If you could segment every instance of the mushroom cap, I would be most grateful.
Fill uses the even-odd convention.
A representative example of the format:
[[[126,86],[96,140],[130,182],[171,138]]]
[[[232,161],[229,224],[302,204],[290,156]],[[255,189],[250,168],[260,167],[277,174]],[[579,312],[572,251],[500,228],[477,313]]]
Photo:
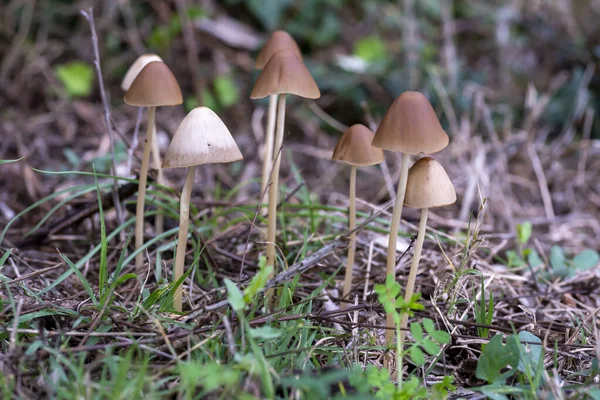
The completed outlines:
[[[221,119],[210,109],[206,107],[197,107],[188,113],[177,128],[163,161],[162,168],[182,168],[211,163],[228,163],[244,159],[231,134]]]
[[[301,51],[293,38],[287,32],[280,30],[275,30],[261,50],[257,58],[255,67],[262,70],[274,54],[283,50],[290,50],[301,59],[302,59]]]
[[[125,95],[124,100],[129,105],[141,107],[151,107],[175,105],[181,104],[183,101],[180,88],[173,74],[167,65],[162,62],[153,61],[149,63],[141,70],[132,83]]]
[[[423,157],[413,164],[409,170],[404,202],[404,205],[415,208],[431,208],[449,205],[455,203],[457,199],[453,184],[441,164],[431,157]]]
[[[332,158],[334,160],[342,161],[353,166],[368,166],[381,163],[384,159],[384,155],[383,150],[371,145],[374,134],[369,128],[361,124],[355,124],[350,127],[342,136],[339,140],[334,150]]]
[[[129,89],[132,83],[140,72],[148,63],[156,61],[157,62],[164,62],[158,55],[154,54],[144,54],[139,56],[129,68],[126,73],[121,84],[121,88],[125,91]]]
[[[440,151],[448,145],[449,141],[448,135],[442,128],[433,108],[425,96],[421,92],[408,91],[401,94],[390,106],[377,130],[372,144],[377,147],[388,150],[410,154],[424,153],[429,154]]]
[[[319,98],[321,95],[318,87],[310,73],[300,58],[293,52],[289,50],[285,50],[275,53],[265,66],[258,78],[253,89],[250,97],[253,99],[263,98],[275,94],[292,94],[311,99]]]

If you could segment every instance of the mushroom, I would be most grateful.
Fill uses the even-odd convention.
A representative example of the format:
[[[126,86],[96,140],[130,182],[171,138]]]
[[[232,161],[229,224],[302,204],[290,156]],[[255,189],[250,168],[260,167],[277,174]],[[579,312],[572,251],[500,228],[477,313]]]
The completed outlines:
[[[149,53],[139,56],[129,68],[126,73],[121,84],[121,88],[125,91],[128,91],[131,85],[137,76],[146,65],[151,62],[164,62],[158,55]],[[160,152],[158,140],[153,140],[151,152],[153,160],[154,167],[157,171],[157,183],[160,185],[164,185],[164,180],[161,168]],[[159,212],[155,217],[155,231],[157,235],[161,234],[164,229],[164,214]],[[141,118],[142,108],[139,108],[138,123]]]
[[[244,159],[230,132],[218,116],[210,109],[206,107],[199,107],[192,110],[181,122],[170,144],[164,159],[162,168],[187,168],[187,174],[180,201],[180,222],[174,268],[174,282],[178,281],[183,274],[189,222],[189,206],[196,167],[203,164],[216,163],[227,163]],[[174,297],[173,306],[176,311],[182,312],[182,284],[177,289]]]
[[[175,78],[166,63],[154,61],[147,64],[135,78],[125,95],[124,100],[129,106],[148,107],[148,114],[147,135],[144,148],[140,172],[136,210],[135,245],[136,250],[142,247],[144,242],[143,232],[145,195],[150,154],[155,134],[155,117],[156,107],[178,105],[183,103],[181,91]],[[145,261],[142,251],[136,255],[135,267],[141,267]]]
[[[428,212],[429,208],[439,207],[449,205],[455,203],[457,199],[453,184],[441,164],[431,157],[423,157],[416,162],[409,170],[404,204],[409,207],[417,208],[421,208],[421,213],[417,237],[414,249],[414,253],[406,286],[404,299],[407,303],[413,295],[415,282],[422,250],[425,235]],[[404,313],[402,317],[400,328],[400,342],[399,349],[402,350],[405,336],[405,330],[408,320],[408,314]],[[400,364],[397,369],[401,371],[402,367]]]
[[[261,185],[261,201],[266,189],[272,164],[276,115],[276,107],[278,94],[271,94],[269,97],[269,103],[263,162]],[[257,58],[256,65],[256,69],[263,69],[272,56],[279,51],[290,50],[300,58],[302,58],[300,50],[297,44],[291,36],[286,31],[276,30],[271,36],[260,52]]]
[[[347,262],[344,281],[342,298],[346,298],[350,291],[351,287],[355,254],[356,242],[356,234],[354,230],[356,226],[356,206],[355,202],[356,194],[356,177],[357,167],[379,164],[384,161],[384,155],[382,150],[371,145],[374,134],[372,131],[362,124],[354,124],[342,135],[335,148],[331,159],[341,161],[351,166],[350,176],[349,199],[349,223],[350,241],[348,249]],[[346,303],[342,302],[340,307],[345,308]]]
[[[376,132],[372,145],[383,149],[402,153],[402,161],[396,198],[390,228],[387,259],[387,275],[395,273],[397,236],[404,200],[410,159],[410,155],[416,155],[420,153],[430,154],[440,151],[448,145],[449,139],[446,133],[442,128],[433,108],[424,95],[418,92],[409,91],[401,94],[390,106]],[[385,326],[394,327],[393,315],[388,313]],[[393,336],[393,331],[389,329],[386,332],[386,342],[391,343]]]
[[[277,52],[267,63],[259,76],[251,93],[251,99],[263,98],[275,94],[279,94],[278,100],[277,121],[275,144],[275,155],[279,152],[282,146],[284,129],[285,115],[286,94],[292,94],[311,99],[320,98],[320,92],[310,73],[302,61],[293,51],[286,50]],[[279,174],[281,155],[275,158],[270,175],[270,182],[268,206],[267,253],[266,265],[274,267],[275,259],[276,218]],[[272,292],[268,292],[269,298]]]

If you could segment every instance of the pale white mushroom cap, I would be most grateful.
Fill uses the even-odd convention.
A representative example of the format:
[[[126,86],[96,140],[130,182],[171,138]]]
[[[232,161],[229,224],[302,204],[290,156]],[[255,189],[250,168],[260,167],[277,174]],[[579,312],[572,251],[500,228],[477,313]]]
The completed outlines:
[[[221,119],[210,109],[206,107],[199,107],[192,110],[181,122],[170,144],[164,159],[162,168],[182,168],[211,163],[227,163],[244,159],[231,134]]]

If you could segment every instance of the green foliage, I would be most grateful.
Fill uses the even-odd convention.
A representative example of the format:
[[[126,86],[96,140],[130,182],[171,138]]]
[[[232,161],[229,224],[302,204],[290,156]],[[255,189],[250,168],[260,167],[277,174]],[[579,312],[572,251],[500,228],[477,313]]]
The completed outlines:
[[[535,399],[539,398],[539,391],[543,382],[544,370],[543,360],[544,352],[541,339],[526,331],[522,331],[518,334],[509,335],[506,339],[506,345],[502,344],[502,335],[495,335],[484,348],[477,364],[476,374],[477,378],[487,381],[488,385],[473,389],[483,393],[493,400],[508,400],[507,394],[510,394],[518,398]],[[506,380],[515,375],[520,386],[511,386],[506,384]]]
[[[292,3],[292,0],[247,0],[246,4],[249,9],[267,30],[272,30],[278,27],[282,16],[287,7]]]
[[[8,160],[0,160],[0,165],[5,164],[17,162],[22,160],[26,157],[22,157],[18,159]]]
[[[495,335],[485,347],[481,355],[477,364],[476,374],[477,378],[484,380],[491,384],[496,384],[505,383],[507,379],[515,373],[520,360],[518,342],[514,336],[507,337],[506,346],[503,342],[502,335]],[[501,371],[507,367],[511,368],[507,371],[503,372]]]
[[[171,45],[172,41],[180,35],[182,31],[182,25],[178,14],[174,14],[168,23],[157,25],[153,28],[148,39],[148,45],[152,48],[158,51],[164,51]],[[187,10],[187,17],[192,21],[207,15],[204,9],[200,7],[190,6]]]
[[[382,62],[387,60],[387,50],[385,44],[380,37],[374,35],[370,35],[362,38],[357,41],[354,46],[354,55],[355,55],[370,63],[375,63]]]
[[[570,260],[565,256],[563,249],[559,246],[555,245],[551,249],[549,258],[551,270],[544,276],[548,279],[565,278],[573,277],[578,271],[584,271],[592,268],[596,266],[600,263],[600,256],[597,251],[589,249],[584,250],[576,255]]]
[[[533,226],[531,222],[527,221],[517,225],[517,239],[519,243],[519,244],[523,246],[527,244],[532,235],[532,230]]]
[[[359,366],[356,366],[349,378],[349,384],[362,394],[377,399],[409,400],[428,399],[442,400],[448,398],[450,392],[455,391],[456,387],[452,383],[454,378],[450,376],[444,376],[442,381],[427,387],[416,377],[412,376],[402,384],[400,388],[396,387],[392,382],[388,371],[385,367],[380,369],[375,366],[368,366],[364,372]]]
[[[64,86],[70,97],[86,97],[91,94],[94,75],[93,68],[88,64],[78,61],[73,61],[68,63],[55,66],[54,69],[57,77]]]
[[[475,321],[479,324],[487,325],[491,325],[493,320],[494,308],[493,293],[489,291],[489,300],[486,307],[484,278],[481,275],[480,294],[480,298],[479,302],[476,301],[477,295],[474,288],[473,293],[473,297],[474,313]],[[487,339],[489,332],[489,328],[478,327],[477,330],[480,337]]]
[[[237,103],[239,99],[239,90],[237,85],[231,76],[225,75],[220,75],[214,78],[213,85],[216,96],[218,102],[221,107],[226,108],[231,106]]]

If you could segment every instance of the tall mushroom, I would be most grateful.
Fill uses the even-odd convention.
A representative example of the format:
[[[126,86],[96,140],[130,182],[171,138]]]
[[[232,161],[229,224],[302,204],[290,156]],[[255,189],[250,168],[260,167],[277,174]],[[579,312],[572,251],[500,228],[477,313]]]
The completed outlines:
[[[356,243],[356,233],[353,232],[356,226],[356,179],[357,167],[364,166],[369,166],[379,164],[384,161],[384,155],[382,150],[371,145],[374,134],[372,131],[362,124],[355,124],[348,129],[342,136],[335,147],[333,154],[332,159],[341,161],[351,166],[350,176],[349,199],[349,221],[350,241],[348,249],[347,262],[344,281],[342,297],[344,300],[348,295],[351,289]],[[342,302],[340,307],[345,308],[346,303]]]
[[[148,107],[148,116],[147,131],[140,172],[136,210],[135,245],[136,250],[142,247],[144,242],[144,210],[145,196],[150,154],[155,134],[155,114],[157,106],[170,106],[182,104],[183,100],[180,88],[174,76],[166,64],[162,62],[153,61],[147,64],[135,78],[125,95],[124,100],[129,105],[141,107]],[[135,267],[141,267],[144,262],[144,256],[141,251],[136,257]]]
[[[189,222],[189,206],[196,167],[203,164],[216,163],[227,163],[244,159],[231,134],[223,122],[213,111],[206,107],[199,107],[192,110],[181,122],[168,148],[163,164],[163,168],[187,168],[186,180],[181,194],[180,207],[180,222],[174,267],[174,281],[179,280],[183,274]],[[173,306],[176,311],[182,312],[182,285],[180,285],[175,293]]]
[[[448,145],[449,139],[446,133],[442,128],[433,108],[424,95],[418,92],[409,91],[401,94],[392,104],[386,113],[378,129],[372,142],[373,146],[388,150],[402,153],[402,161],[398,186],[390,229],[387,259],[387,275],[395,273],[397,237],[405,194],[407,178],[410,160],[410,155],[416,155],[420,153],[430,154],[440,151]],[[388,313],[385,324],[389,328],[394,326],[393,316]],[[386,340],[389,345],[393,337],[393,331],[389,329],[386,332]]]
[[[283,142],[285,115],[286,94],[292,94],[311,99],[320,98],[320,92],[310,73],[302,61],[294,52],[287,50],[277,52],[267,63],[259,76],[251,93],[251,99],[257,99],[276,94],[280,95],[278,99],[277,122],[274,150],[276,156],[280,150]],[[267,251],[267,260],[266,265],[274,267],[275,261],[276,219],[279,174],[281,154],[274,161],[270,176],[268,208]],[[270,298],[272,292],[267,292]]]
[[[449,205],[455,203],[457,199],[453,185],[442,165],[434,159],[430,157],[423,157],[416,162],[410,169],[408,173],[407,187],[404,202],[406,206],[421,209],[421,213],[417,237],[414,249],[414,253],[406,286],[404,300],[409,302],[414,292],[414,287],[423,245],[425,235],[428,212],[429,208],[439,207]],[[399,349],[402,350],[405,337],[405,330],[408,320],[408,314],[404,313],[402,317],[400,328]],[[402,365],[398,365],[398,371],[402,371]]]
[[[131,85],[137,76],[146,65],[151,62],[164,62],[158,55],[149,53],[139,56],[129,68],[126,73],[121,83],[121,87],[125,92],[128,91]],[[151,149],[154,167],[157,171],[157,183],[160,185],[164,185],[163,173],[161,167],[160,150],[158,140],[152,140],[152,151]],[[164,214],[160,212],[155,216],[155,231],[157,235],[161,234],[164,229]],[[142,109],[140,106],[138,117],[138,125],[141,118]]]
[[[274,142],[276,115],[276,109],[278,94],[271,94],[269,97],[269,102],[263,162],[261,185],[261,197],[264,193],[269,179],[269,174],[271,170],[272,166]],[[291,51],[301,59],[302,57],[299,47],[292,37],[285,31],[278,30],[273,33],[260,52],[256,61],[256,69],[263,69],[267,63],[276,52],[287,50]]]

